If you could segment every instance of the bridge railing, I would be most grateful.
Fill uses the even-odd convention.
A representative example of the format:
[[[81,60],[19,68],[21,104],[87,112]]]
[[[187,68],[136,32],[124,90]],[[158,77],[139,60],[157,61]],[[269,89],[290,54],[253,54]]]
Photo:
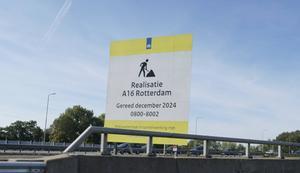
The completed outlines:
[[[94,133],[101,133],[100,153],[104,155],[111,153],[107,149],[107,140],[108,134],[130,135],[135,136],[139,136],[148,137],[148,140],[146,150],[146,155],[152,155],[153,145],[153,138],[156,137],[170,138],[183,139],[203,140],[203,157],[210,157],[208,147],[210,141],[231,142],[242,143],[246,144],[245,151],[245,156],[251,159],[250,148],[250,144],[259,144],[276,145],[278,150],[277,158],[284,158],[282,151],[282,146],[291,146],[300,147],[300,143],[287,142],[279,141],[270,141],[250,139],[236,138],[225,137],[211,136],[202,135],[184,134],[174,133],[156,132],[152,131],[132,130],[125,129],[107,128],[94,126],[90,126],[65,149],[64,153],[75,151],[84,141],[88,136]]]

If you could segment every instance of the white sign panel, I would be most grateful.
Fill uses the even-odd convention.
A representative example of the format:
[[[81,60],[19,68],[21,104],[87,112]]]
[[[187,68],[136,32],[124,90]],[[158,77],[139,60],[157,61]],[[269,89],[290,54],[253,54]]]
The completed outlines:
[[[105,126],[108,127],[154,131],[170,132],[177,133],[187,133],[188,129],[188,117],[189,107],[190,85],[191,61],[191,50],[192,40],[191,35],[178,35],[176,36],[162,37],[122,41],[112,43],[109,72],[106,115]],[[108,140],[119,142],[145,142],[143,138],[113,135]],[[168,140],[159,138],[154,140],[154,143],[161,143],[184,144],[185,140]]]

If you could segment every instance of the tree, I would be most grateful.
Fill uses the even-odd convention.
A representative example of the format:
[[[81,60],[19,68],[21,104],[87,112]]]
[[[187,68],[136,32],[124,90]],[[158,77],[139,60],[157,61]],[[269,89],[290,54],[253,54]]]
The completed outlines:
[[[188,144],[186,145],[190,148],[192,148],[196,146],[202,146],[203,145],[203,141],[201,140],[189,140]]]
[[[297,131],[289,132],[284,132],[280,134],[276,137],[276,141],[278,141],[293,142],[300,143],[300,130],[295,130]],[[289,147],[283,146],[282,149],[285,152],[287,152],[291,153],[289,152],[297,150],[300,148],[294,147]]]
[[[1,128],[0,131],[0,137],[1,139],[18,140],[25,140],[29,141],[30,140],[39,141],[42,139],[43,133],[42,129],[41,128],[37,126],[37,122],[32,120],[28,121],[17,121],[4,128]]]
[[[0,140],[6,140],[7,138],[7,132],[5,128],[0,127]]]
[[[91,125],[98,126],[103,126],[104,124],[104,114],[103,114],[98,117],[94,117],[94,115],[93,111],[84,108],[79,105],[76,105],[71,108],[67,108],[64,113],[60,114],[59,118],[55,119],[51,127],[50,141],[61,142],[71,142],[77,138],[87,127]],[[100,139],[100,135],[99,134],[97,135],[93,135],[89,138],[88,138],[87,142],[90,142],[99,143]]]
[[[232,142],[222,142],[221,145],[221,149],[224,150],[226,149],[235,150],[237,149],[237,144]]]

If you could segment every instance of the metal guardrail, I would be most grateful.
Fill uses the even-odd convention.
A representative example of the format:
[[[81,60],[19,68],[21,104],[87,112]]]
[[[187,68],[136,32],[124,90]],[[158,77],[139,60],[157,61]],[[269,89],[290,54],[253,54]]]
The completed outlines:
[[[278,145],[278,153],[277,158],[283,158],[283,155],[281,147],[284,146],[293,146],[300,147],[300,143],[287,142],[277,141],[268,141],[251,139],[235,138],[225,137],[211,136],[199,135],[185,134],[173,133],[155,132],[151,131],[133,130],[124,129],[108,128],[93,126],[89,126],[81,135],[64,150],[64,154],[65,153],[71,152],[78,148],[87,137],[93,133],[101,133],[100,153],[104,155],[110,154],[107,148],[107,138],[108,134],[130,135],[135,136],[141,136],[148,137],[146,152],[147,155],[152,155],[153,143],[153,137],[175,138],[180,139],[186,139],[203,140],[203,157],[209,157],[208,146],[209,145],[208,141],[216,141],[229,142],[244,143],[246,144],[245,155],[247,158],[251,158],[250,149],[250,144],[257,144]]]
[[[0,162],[0,173],[45,173],[46,165],[44,162]]]
[[[23,150],[40,151],[44,150],[45,151],[62,151],[66,149],[70,144],[70,143],[49,142],[44,142],[31,141],[27,141],[7,140],[0,140],[0,150],[5,150],[3,151],[10,150],[17,150],[21,151]],[[77,148],[81,151],[98,151],[100,147],[100,145],[98,144],[88,144],[84,143],[79,146],[81,147]]]

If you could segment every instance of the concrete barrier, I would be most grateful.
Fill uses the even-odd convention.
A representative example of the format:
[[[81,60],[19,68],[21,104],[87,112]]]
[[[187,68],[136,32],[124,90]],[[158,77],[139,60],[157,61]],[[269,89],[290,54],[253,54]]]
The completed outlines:
[[[264,159],[212,159],[190,158],[169,158],[147,157],[121,157],[113,156],[115,157],[105,156],[70,156],[68,157],[50,159],[46,161],[47,168],[47,173],[300,173],[300,160],[286,160]]]

